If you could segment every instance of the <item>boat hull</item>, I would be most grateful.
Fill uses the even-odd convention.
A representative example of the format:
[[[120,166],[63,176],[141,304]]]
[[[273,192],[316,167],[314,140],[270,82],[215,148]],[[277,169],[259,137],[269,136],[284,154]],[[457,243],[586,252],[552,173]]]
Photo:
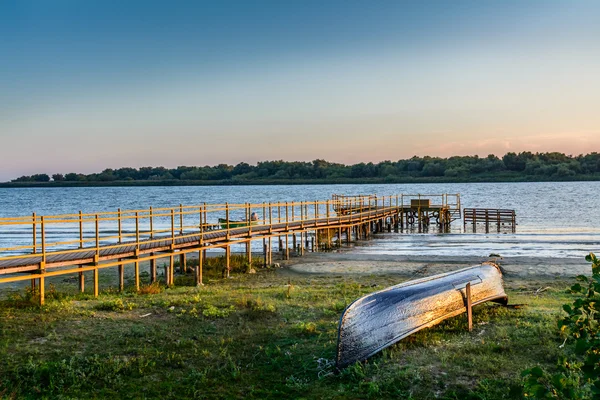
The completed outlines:
[[[508,299],[504,291],[502,275],[499,267],[491,262],[400,284],[365,296],[355,301],[346,308],[340,319],[336,360],[338,368],[342,368],[357,361],[362,361],[404,338],[420,330],[437,324],[446,319],[466,312],[466,284],[470,283],[472,305],[493,301],[506,304]]]

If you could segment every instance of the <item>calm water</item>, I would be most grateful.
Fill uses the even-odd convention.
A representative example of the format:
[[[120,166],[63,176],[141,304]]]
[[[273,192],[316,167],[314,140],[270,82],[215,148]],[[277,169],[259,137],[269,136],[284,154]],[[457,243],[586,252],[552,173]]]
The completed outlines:
[[[277,201],[325,200],[335,194],[375,193],[381,195],[422,193],[426,194],[461,193],[462,207],[505,208],[517,210],[517,234],[475,234],[462,233],[462,221],[455,221],[451,234],[385,234],[363,246],[356,247],[355,251],[363,253],[394,254],[412,254],[463,255],[486,256],[492,252],[507,256],[560,257],[581,258],[591,251],[600,252],[600,182],[563,182],[559,183],[480,183],[456,184],[330,185],[239,186],[231,187],[149,187],[0,189],[0,217],[28,216],[33,212],[42,215],[84,212],[114,211],[118,209],[142,209],[150,207],[172,207],[181,204],[262,202]],[[13,246],[29,239],[30,233],[0,226],[0,248]],[[52,239],[60,239],[73,233],[57,231]]]

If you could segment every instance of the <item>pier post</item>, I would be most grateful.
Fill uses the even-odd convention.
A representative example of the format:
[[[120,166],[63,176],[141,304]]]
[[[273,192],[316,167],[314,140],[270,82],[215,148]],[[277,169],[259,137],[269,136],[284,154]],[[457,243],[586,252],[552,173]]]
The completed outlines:
[[[168,286],[174,286],[174,254],[172,251],[169,256],[169,263]]]
[[[93,279],[94,289],[93,294],[95,298],[97,298],[99,294],[99,271],[97,267],[93,269]],[[97,266],[97,263],[94,264]]]
[[[286,233],[285,238],[285,260],[289,260],[290,259],[289,238],[289,234]],[[287,211],[287,208],[286,209]]]
[[[264,239],[263,240],[263,268],[266,268],[268,263],[268,259],[267,246]]]
[[[226,277],[229,278],[230,276],[230,263],[231,249],[229,243],[226,247]]]
[[[155,283],[157,278],[156,263],[156,258],[155,260],[154,258],[150,260],[150,282],[151,284]],[[149,255],[154,256],[154,252]]]
[[[124,289],[124,263],[123,265],[122,263],[118,265],[119,285],[119,290],[121,293]],[[123,261],[121,260],[123,259],[118,259],[119,262]]]
[[[202,286],[203,284],[202,274],[203,260],[203,250],[199,250],[198,253],[198,264],[195,268],[195,285],[198,286]]]
[[[246,255],[248,264],[252,265],[252,254],[251,245],[251,241],[247,241],[249,242],[246,242]]]
[[[180,272],[181,274],[185,274],[186,272],[186,266],[187,260],[186,253],[181,253],[179,259],[180,257],[179,263],[180,261]]]
[[[340,227],[338,228],[338,232],[337,243],[338,247],[341,247],[342,245],[342,228]]]
[[[293,233],[292,236],[292,244],[294,251],[297,251],[297,242],[296,233]],[[299,251],[298,252],[299,254]]]
[[[79,211],[79,249],[83,248],[83,224],[82,211]],[[79,272],[79,291],[84,294],[85,288],[85,277],[83,272]],[[79,265],[80,268],[83,268],[83,265]],[[34,214],[34,221],[35,219],[35,212]]]
[[[45,301],[45,277],[43,276],[42,275],[39,279],[39,305],[42,306],[44,305]]]
[[[136,292],[138,292],[140,288],[140,281],[139,266],[139,262],[137,256],[134,262],[134,268],[135,284],[135,288]]]
[[[268,246],[267,250],[268,258],[268,264],[271,265],[272,263],[272,240],[270,236],[268,239]]]
[[[497,232],[500,233],[501,231],[501,223],[500,212],[501,211],[497,210],[497,222],[496,220],[497,226]]]

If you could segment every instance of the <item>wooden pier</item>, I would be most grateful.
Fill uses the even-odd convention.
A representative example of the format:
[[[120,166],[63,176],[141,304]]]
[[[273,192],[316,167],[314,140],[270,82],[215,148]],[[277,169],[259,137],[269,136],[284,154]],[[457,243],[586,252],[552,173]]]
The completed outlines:
[[[194,271],[195,285],[202,285],[202,266],[208,249],[220,248],[226,251],[226,272],[229,277],[231,246],[245,244],[247,260],[252,261],[252,241],[262,241],[262,254],[266,265],[273,262],[273,239],[277,239],[279,250],[285,259],[289,258],[291,249],[301,255],[306,251],[319,251],[320,247],[330,248],[335,244],[341,246],[344,238],[348,241],[368,238],[373,232],[416,230],[421,232],[433,226],[443,232],[449,230],[452,221],[460,217],[460,195],[406,195],[389,196],[334,196],[332,200],[249,204],[207,204],[169,208],[153,208],[123,211],[42,216],[34,214],[26,217],[0,218],[0,232],[14,230],[31,232],[30,243],[16,246],[0,248],[0,283],[31,280],[32,286],[39,286],[40,304],[44,303],[45,278],[54,276],[78,274],[80,291],[84,291],[84,273],[93,273],[93,295],[99,296],[98,270],[117,266],[121,291],[124,286],[124,264],[134,264],[135,290],[140,288],[140,262],[150,261],[150,283],[157,282],[156,259],[168,259],[164,283],[170,286],[174,285],[174,259],[178,256],[183,266],[189,253],[197,253],[199,262]],[[57,241],[52,239],[69,231],[73,238]]]
[[[503,229],[508,230],[515,234],[516,229],[516,215],[515,210],[503,209],[485,209],[465,208],[463,211],[463,215],[464,231],[467,232],[469,226],[471,227],[473,233],[477,233],[477,226],[485,226],[485,233],[490,233],[490,225],[495,226],[498,233],[500,233]]]

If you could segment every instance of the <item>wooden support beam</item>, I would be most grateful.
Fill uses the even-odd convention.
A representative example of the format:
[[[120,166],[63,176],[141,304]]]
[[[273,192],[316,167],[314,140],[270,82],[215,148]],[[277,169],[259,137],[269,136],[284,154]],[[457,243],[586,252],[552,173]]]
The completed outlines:
[[[268,250],[269,256],[269,264],[273,265],[273,244],[271,240],[271,238],[269,238],[269,246]]]
[[[99,294],[99,270],[98,268],[94,268],[93,273],[93,284],[94,288],[93,293],[94,297],[97,298]]]
[[[45,277],[43,276],[42,275],[39,279],[39,305],[42,306],[45,304]]]
[[[174,255],[172,251],[169,256],[169,261],[168,274],[167,285],[169,286],[173,286],[174,284]]]
[[[226,247],[226,277],[229,278],[230,276],[230,263],[231,249],[229,243]]]
[[[84,293],[85,291],[85,277],[83,272],[79,272],[79,289],[80,293]],[[80,268],[83,268],[83,265],[80,265]]]
[[[157,273],[156,262],[156,258],[155,260],[154,258],[150,260],[150,280],[151,284],[155,283],[157,279]],[[151,253],[151,256],[155,255],[153,254],[155,253]]]
[[[124,264],[119,264],[118,266],[119,284],[119,290],[121,293],[124,289]],[[117,260],[120,261],[122,261],[122,259]]]
[[[252,256],[251,241],[247,241],[249,242],[246,242],[246,253],[247,261],[249,265],[252,265]]]
[[[135,288],[136,292],[139,292],[140,288],[140,277],[139,264],[139,260],[136,258],[134,262],[134,270]]]
[[[187,260],[186,253],[181,252],[179,256],[180,268],[180,272],[181,274],[185,274],[186,272],[186,266]]]
[[[266,268],[268,263],[268,253],[266,241],[263,238],[263,267]]]
[[[203,284],[203,279],[202,275],[203,271],[202,272],[203,266],[203,250],[199,250],[201,251],[198,251],[198,264],[195,268],[195,275],[194,273],[195,279],[195,285],[198,286],[202,286]]]

